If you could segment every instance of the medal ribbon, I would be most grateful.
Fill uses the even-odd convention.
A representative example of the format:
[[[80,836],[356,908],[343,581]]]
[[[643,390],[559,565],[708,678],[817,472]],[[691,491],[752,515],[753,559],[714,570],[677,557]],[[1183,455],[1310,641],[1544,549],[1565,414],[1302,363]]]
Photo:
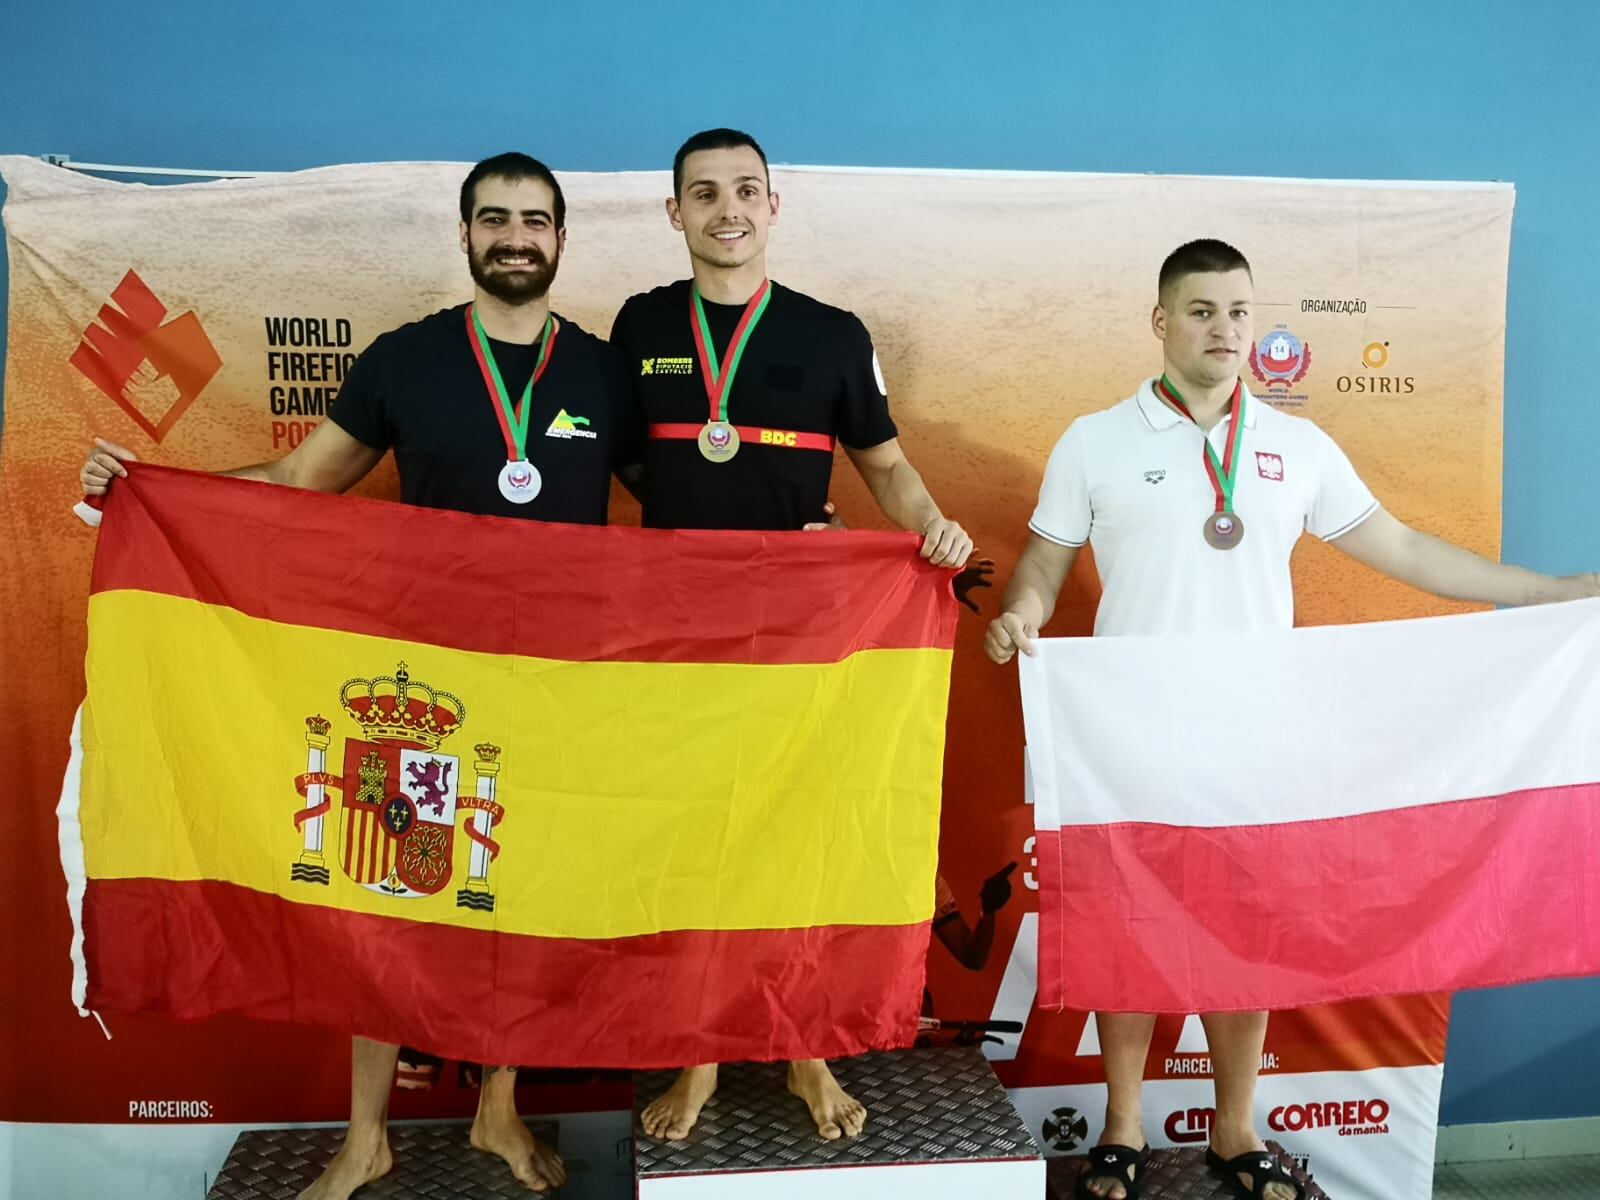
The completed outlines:
[[[1209,436],[1202,430],[1205,454],[1205,466],[1216,496],[1216,513],[1233,512],[1233,496],[1237,475],[1237,463],[1243,435],[1244,422],[1241,417],[1242,401],[1242,383],[1237,381],[1230,402],[1230,433],[1224,456],[1220,460]],[[1164,375],[1156,384],[1158,393],[1183,416],[1199,427],[1188,407]]]
[[[698,287],[692,284],[693,308],[691,327],[700,359],[702,377],[710,405],[709,422],[728,422],[728,396],[749,339],[765,312],[771,297],[771,281],[767,278],[755,295],[748,301],[730,342],[727,363],[719,365]]]
[[[547,368],[559,327],[552,312],[548,315],[541,338],[541,345],[535,367],[517,405],[513,407],[495,358],[489,340],[473,304],[469,304],[466,313],[470,341],[487,389],[495,401],[495,410],[505,441],[509,461],[525,461],[527,440],[531,418],[533,390]]]

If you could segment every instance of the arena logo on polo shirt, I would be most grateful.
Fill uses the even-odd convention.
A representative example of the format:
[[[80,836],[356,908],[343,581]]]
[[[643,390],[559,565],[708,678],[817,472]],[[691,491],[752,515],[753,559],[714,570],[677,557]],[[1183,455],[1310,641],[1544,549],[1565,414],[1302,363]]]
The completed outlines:
[[[693,357],[669,357],[660,356],[649,358],[642,358],[640,375],[685,375],[694,373],[695,365]]]
[[[586,439],[596,439],[598,435],[594,430],[587,428],[591,423],[589,418],[571,415],[563,408],[557,414],[546,431],[545,436],[561,439],[581,438]]]

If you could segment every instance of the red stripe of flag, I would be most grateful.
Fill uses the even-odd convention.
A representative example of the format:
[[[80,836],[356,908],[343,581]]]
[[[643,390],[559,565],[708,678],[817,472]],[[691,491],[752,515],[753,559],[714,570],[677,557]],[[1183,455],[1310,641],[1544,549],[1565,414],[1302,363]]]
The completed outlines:
[[[1129,823],[1066,827],[1037,834],[1041,895],[1062,897],[1040,913],[1040,1004],[1103,1011],[1177,1012],[1275,1009],[1372,996],[1496,986],[1538,979],[1593,974],[1600,965],[1600,917],[1592,898],[1600,892],[1600,784],[1584,784],[1318,820],[1218,828]]]
[[[863,649],[951,646],[956,612],[947,572],[918,558],[916,534],[682,531],[600,528],[480,517],[130,463],[129,476],[110,491],[91,584],[94,592],[134,589],[190,598],[270,620],[483,652],[579,661],[679,661],[749,663],[837,662]],[[537,612],[519,601],[529,569],[543,576]],[[480,611],[511,615],[509,619],[461,620],[465,594]],[[421,589],[416,579],[423,574],[454,585]],[[182,559],[158,548],[182,546]]]
[[[84,910],[86,941],[97,948],[87,1005],[104,1014],[160,1013],[193,1020],[222,1012],[325,1026],[466,1060],[584,1067],[663,1068],[698,1062],[836,1057],[911,1045],[923,983],[928,925],[827,927],[771,931],[687,931],[607,940],[549,939],[456,928],[293,903],[231,884],[130,879],[89,881]],[[340,965],[370,958],[383,947],[387,991],[360,985]]]

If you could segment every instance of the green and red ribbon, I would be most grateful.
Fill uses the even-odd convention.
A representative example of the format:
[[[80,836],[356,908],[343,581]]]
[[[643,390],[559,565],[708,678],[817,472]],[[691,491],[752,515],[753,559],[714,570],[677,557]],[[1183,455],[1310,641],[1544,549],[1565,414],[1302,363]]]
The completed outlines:
[[[764,314],[771,299],[772,285],[770,279],[764,279],[760,288],[746,304],[729,346],[726,364],[719,364],[698,286],[691,285],[693,304],[691,327],[699,355],[702,375],[710,406],[709,422],[728,422],[728,396],[750,337]]]
[[[1206,469],[1216,497],[1216,513],[1233,512],[1233,495],[1237,478],[1239,451],[1242,442],[1244,423],[1242,419],[1242,382],[1236,381],[1229,407],[1230,433],[1224,456],[1219,457],[1209,437],[1203,434]],[[1199,427],[1188,406],[1164,374],[1156,385],[1157,392],[1183,416]]]
[[[526,447],[532,412],[532,397],[534,389],[548,366],[558,328],[553,312],[548,315],[541,337],[541,345],[535,367],[517,404],[513,406],[493,353],[488,336],[475,310],[475,305],[469,303],[466,314],[469,338],[487,389],[496,402],[495,409],[507,448],[508,461],[526,461]]]

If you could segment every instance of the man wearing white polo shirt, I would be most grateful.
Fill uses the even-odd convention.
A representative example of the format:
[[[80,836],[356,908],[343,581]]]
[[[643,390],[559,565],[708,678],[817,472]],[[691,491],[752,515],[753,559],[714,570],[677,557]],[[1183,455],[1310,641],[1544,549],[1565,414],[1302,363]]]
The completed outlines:
[[[1223,242],[1201,239],[1174,250],[1161,267],[1151,328],[1163,346],[1163,373],[1117,405],[1074,421],[1051,452],[1029,541],[986,638],[986,652],[999,664],[1032,650],[1080,547],[1091,542],[1104,591],[1094,620],[1096,636],[1173,634],[1287,628],[1294,622],[1290,553],[1303,532],[1318,536],[1386,575],[1447,598],[1513,605],[1600,595],[1595,574],[1559,579],[1493,561],[1403,525],[1380,506],[1338,446],[1312,422],[1271,409],[1244,389],[1239,373],[1253,342],[1253,280],[1245,257]],[[1266,1013],[1202,1014],[1213,1062],[1217,1106],[1206,1161],[1242,1195],[1260,1200],[1298,1200],[1301,1188],[1263,1155],[1253,1121],[1253,1100],[1267,1023]],[[1145,1014],[1096,1014],[1109,1092],[1104,1131],[1078,1184],[1077,1197],[1135,1200],[1148,1152],[1140,1115],[1143,1072],[1155,1018]]]

